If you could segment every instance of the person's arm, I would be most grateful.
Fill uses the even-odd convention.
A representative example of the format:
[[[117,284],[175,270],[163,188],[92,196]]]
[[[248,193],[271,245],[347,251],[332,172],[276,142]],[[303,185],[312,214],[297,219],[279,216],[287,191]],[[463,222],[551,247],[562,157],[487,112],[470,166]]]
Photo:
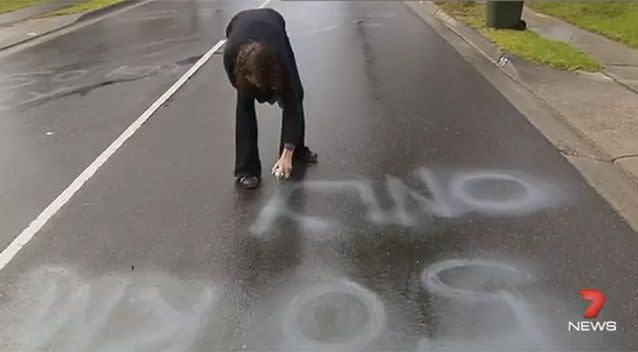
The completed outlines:
[[[281,100],[282,112],[282,138],[284,146],[280,157],[273,167],[272,172],[277,178],[288,178],[292,169],[293,154],[297,145],[301,139],[302,129],[302,103],[299,97],[297,90],[291,89],[287,89]]]
[[[223,53],[223,64],[227,75],[230,82],[233,87],[237,88],[235,80],[234,72],[235,66],[235,61],[237,54],[233,47],[229,46],[229,44],[227,41],[226,47]]]
[[[305,94],[302,82],[301,81],[300,76],[296,62],[296,58],[289,39],[286,32],[284,30],[284,44],[286,49],[288,53],[288,64],[290,68],[291,74],[291,81],[292,85],[298,92],[299,99],[300,98],[302,102]]]
[[[287,87],[282,98],[283,122],[283,131],[284,151],[289,150],[294,150],[297,144],[301,140],[302,134],[303,105],[304,92],[297,66],[295,56],[288,37],[284,29],[284,46],[288,55],[287,59]]]
[[[301,138],[302,128],[301,130],[302,108],[302,102],[298,91],[294,89],[287,89],[286,93],[282,98],[282,137],[285,149],[294,150]]]
[[[302,102],[305,94],[298,70],[295,55],[287,33],[287,29],[286,22],[282,15],[278,12],[272,9],[267,9],[275,15],[280,23],[283,34],[283,45],[287,55],[285,58],[286,62],[289,67],[291,74],[292,85],[298,90],[298,94]]]

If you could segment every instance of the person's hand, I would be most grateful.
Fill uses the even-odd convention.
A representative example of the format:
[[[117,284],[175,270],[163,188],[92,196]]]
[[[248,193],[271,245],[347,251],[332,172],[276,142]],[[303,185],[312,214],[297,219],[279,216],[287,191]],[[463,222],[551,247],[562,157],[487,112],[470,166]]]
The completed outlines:
[[[281,179],[285,179],[289,178],[292,170],[292,157],[293,155],[291,150],[284,149],[280,158],[274,165],[272,169],[272,173],[276,178]]]

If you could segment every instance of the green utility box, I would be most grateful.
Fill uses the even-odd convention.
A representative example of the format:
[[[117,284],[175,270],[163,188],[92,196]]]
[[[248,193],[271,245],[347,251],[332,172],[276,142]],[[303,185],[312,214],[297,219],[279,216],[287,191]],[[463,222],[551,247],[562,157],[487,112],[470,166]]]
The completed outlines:
[[[526,23],[521,18],[524,5],[524,1],[488,1],[486,8],[486,25],[489,27],[499,29],[509,29],[522,30],[526,29]]]

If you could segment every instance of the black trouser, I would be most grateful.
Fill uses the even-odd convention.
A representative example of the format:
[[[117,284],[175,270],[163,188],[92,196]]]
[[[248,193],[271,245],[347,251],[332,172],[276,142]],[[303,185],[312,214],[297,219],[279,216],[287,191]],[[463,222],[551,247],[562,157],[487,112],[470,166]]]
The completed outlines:
[[[261,176],[262,172],[258,148],[258,130],[255,110],[254,99],[243,97],[238,94],[237,98],[236,125],[236,145],[235,168],[234,173],[235,177],[250,176]],[[304,151],[305,147],[305,118],[303,108],[301,110],[302,115],[301,124],[301,139],[296,145],[296,149],[293,156]],[[282,131],[280,141],[278,158],[284,149],[283,130],[286,126],[282,122]]]

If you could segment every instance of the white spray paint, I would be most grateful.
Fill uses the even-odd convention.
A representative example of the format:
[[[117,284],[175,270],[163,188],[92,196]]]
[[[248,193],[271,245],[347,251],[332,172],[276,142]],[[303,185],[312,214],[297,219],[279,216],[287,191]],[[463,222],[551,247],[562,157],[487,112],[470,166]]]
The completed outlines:
[[[552,207],[560,203],[564,198],[556,187],[533,177],[509,172],[495,171],[474,171],[458,172],[447,178],[439,177],[432,171],[425,168],[418,168],[414,174],[421,182],[424,187],[416,188],[409,187],[400,179],[393,176],[386,176],[386,191],[394,203],[392,208],[386,209],[382,207],[375,193],[371,182],[366,180],[307,181],[279,189],[264,207],[248,231],[259,237],[264,237],[273,231],[275,225],[279,219],[287,219],[293,221],[304,235],[309,235],[312,239],[322,241],[333,237],[335,231],[342,225],[335,219],[300,213],[290,207],[289,201],[294,192],[303,190],[305,199],[310,199],[311,194],[335,194],[354,193],[358,195],[361,205],[367,209],[365,213],[369,222],[376,225],[397,225],[409,227],[427,226],[435,218],[455,218],[470,213],[486,216],[516,216],[529,214],[540,209]],[[486,189],[484,183],[501,183],[503,189],[508,185],[514,185],[522,191],[516,194],[494,194],[479,196],[475,194],[477,190]]]
[[[523,331],[524,331],[529,341],[542,341],[545,339],[540,329],[540,322],[537,321],[536,316],[525,301],[524,298],[508,291],[501,291],[501,297],[503,301],[507,303],[515,317],[519,327]]]
[[[440,339],[422,338],[417,344],[417,352],[456,352],[479,351],[496,351],[519,352],[543,351],[543,349],[537,349],[523,348],[523,345],[528,346],[531,344],[524,343],[519,335],[506,335],[504,336],[494,336],[482,338],[468,339]]]
[[[501,291],[492,292],[478,291],[463,288],[453,287],[443,282],[441,277],[442,273],[460,269],[464,269],[472,267],[491,270],[502,275],[505,273],[518,277],[520,284],[530,283],[534,278],[528,273],[521,271],[517,268],[503,263],[476,259],[472,260],[468,259],[454,259],[440,262],[431,265],[422,272],[421,277],[421,281],[423,286],[427,291],[440,296],[466,301],[483,302],[503,301],[503,296]]]
[[[432,172],[424,168],[417,169],[417,175],[423,183],[423,189],[431,193],[425,195],[421,192],[407,186],[398,178],[391,176],[386,176],[387,191],[391,196],[394,202],[395,207],[393,216],[390,217],[393,223],[400,224],[406,226],[415,226],[419,224],[419,218],[432,216],[446,218],[456,215],[448,203],[442,187]],[[417,208],[407,206],[409,198],[417,201]],[[410,212],[410,208],[418,213]]]
[[[475,171],[470,173],[460,173],[453,175],[449,185],[449,190],[451,195],[461,201],[465,206],[467,211],[476,211],[486,215],[523,215],[552,204],[552,198],[557,199],[558,195],[552,197],[552,193],[556,191],[555,187],[539,181],[532,177],[521,175],[516,175],[509,173],[489,171]],[[515,184],[524,190],[523,194],[516,195],[511,199],[501,199],[479,198],[473,195],[468,189],[473,184],[479,184],[482,182],[497,182]]]
[[[44,267],[20,279],[16,288],[4,296],[0,308],[0,350],[28,352],[50,351],[63,352],[128,352],[183,351],[203,347],[201,343],[226,344],[210,340],[212,324],[228,324],[223,320],[215,322],[221,292],[205,283],[179,281],[162,274],[131,273],[103,276],[88,280],[63,267]],[[533,282],[533,276],[526,271],[505,263],[476,259],[457,259],[438,262],[427,267],[421,276],[423,287],[431,294],[451,300],[451,305],[500,305],[513,314],[484,316],[489,324],[496,322],[509,328],[496,335],[482,334],[475,337],[461,336],[453,338],[445,325],[462,323],[470,313],[460,308],[461,315],[440,315],[435,317],[437,332],[434,337],[422,337],[417,346],[419,351],[454,351],[500,349],[519,350],[524,346],[537,346],[540,350],[547,349],[548,336],[542,331],[543,322],[536,317],[523,296],[517,293],[517,289]],[[305,287],[298,291],[290,301],[283,304],[276,314],[282,320],[259,319],[259,324],[281,324],[275,335],[267,334],[250,342],[251,348],[262,346],[264,341],[272,341],[279,351],[342,351],[349,352],[375,350],[375,344],[383,343],[388,319],[385,304],[376,293],[346,278]],[[480,280],[495,276],[508,285],[506,289],[486,290],[480,283],[466,282],[465,276],[474,274],[472,268],[482,272]],[[329,326],[339,338],[328,333],[314,333]],[[457,270],[470,270],[469,274],[454,277]],[[255,317],[255,312],[245,312],[247,317]],[[232,341],[239,346],[247,341]],[[512,324],[501,319],[514,319]]]
[[[514,316],[514,325],[502,320],[508,317],[490,316],[486,314],[489,310],[479,314],[483,316],[481,324],[490,325],[498,321],[497,325],[510,327],[493,336],[483,336],[466,339],[462,338],[456,340],[447,338],[443,339],[423,338],[418,345],[419,351],[447,351],[488,350],[496,348],[502,350],[519,350],[524,346],[542,349],[548,347],[550,338],[542,330],[542,324],[528,306],[523,296],[517,294],[517,288],[531,283],[534,279],[532,275],[513,266],[504,263],[477,259],[456,259],[439,262],[431,265],[422,272],[421,283],[426,290],[436,296],[472,304],[477,307],[481,306],[485,309],[503,304]],[[455,270],[478,269],[484,272],[490,272],[489,276],[499,277],[507,281],[508,289],[500,289],[492,291],[488,291],[483,288],[463,287],[456,287],[444,282],[442,276],[453,274]],[[460,322],[464,318],[455,315],[443,314],[440,319],[451,323]],[[450,334],[444,329],[440,334]],[[465,333],[461,328],[460,333]],[[515,278],[516,282],[510,282]]]
[[[2,350],[23,351],[114,352],[158,351],[161,345],[161,351],[185,351],[191,348],[210,320],[218,295],[217,290],[207,285],[189,285],[161,275],[150,275],[140,279],[114,275],[86,281],[65,268],[45,267],[27,276],[21,283],[16,297],[4,305],[0,319],[3,327],[10,327],[0,334],[0,345],[7,344]]]
[[[362,350],[372,343],[381,333],[385,324],[385,314],[383,302],[371,291],[347,279],[342,279],[335,282],[315,286],[303,290],[295,296],[285,311],[283,325],[284,340],[282,350],[287,351],[294,351],[307,350],[315,352],[326,351],[326,352],[339,351],[349,352]],[[367,321],[357,332],[348,337],[347,341],[341,342],[331,342],[317,341],[307,337],[301,332],[298,320],[302,315],[312,315],[317,308],[315,304],[323,295],[347,295],[355,297],[367,310]],[[341,314],[348,314],[342,310]]]
[[[312,181],[283,188],[271,198],[269,202],[262,210],[256,222],[250,227],[250,231],[258,236],[262,236],[272,229],[275,222],[278,218],[287,218],[295,222],[302,233],[310,233],[315,234],[315,239],[320,240],[324,240],[331,239],[340,225],[339,222],[326,219],[321,217],[301,214],[289,208],[288,201],[295,191],[303,189],[304,192],[313,192],[339,194],[347,193],[351,192],[356,193],[363,204],[368,207],[368,216],[375,221],[380,222],[385,221],[385,219],[370,183],[366,181],[356,180],[351,180],[347,181]]]

